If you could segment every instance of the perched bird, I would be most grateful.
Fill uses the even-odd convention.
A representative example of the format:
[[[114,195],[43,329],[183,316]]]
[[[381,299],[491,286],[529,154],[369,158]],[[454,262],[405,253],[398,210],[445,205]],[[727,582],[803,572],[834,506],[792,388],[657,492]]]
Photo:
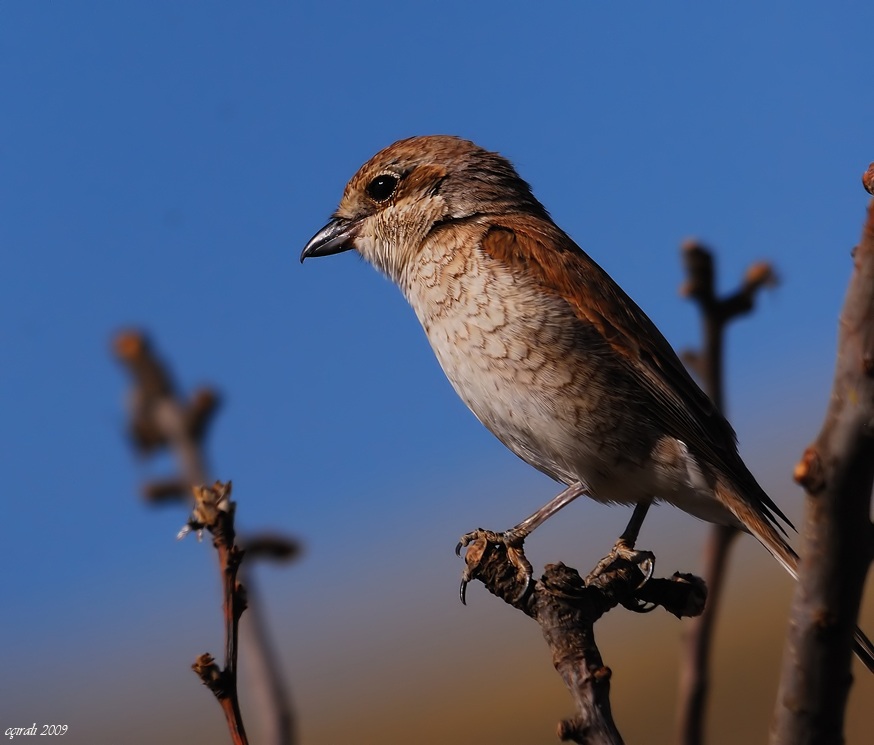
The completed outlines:
[[[397,284],[416,313],[444,371],[457,393],[482,423],[515,454],[568,488],[535,514],[501,536],[508,545],[517,544],[539,524],[581,494],[601,502],[635,505],[632,519],[615,550],[630,554],[648,507],[654,501],[668,502],[703,520],[735,526],[753,534],[792,575],[796,576],[797,556],[786,540],[779,521],[789,522],[756,481],[738,454],[734,430],[695,383],[657,327],[605,272],[556,225],[508,160],[471,142],[453,136],[426,136],[400,140],[371,157],[350,180],[332,220],[307,243],[300,260],[353,249]],[[874,661],[869,642],[857,632],[857,651]]]

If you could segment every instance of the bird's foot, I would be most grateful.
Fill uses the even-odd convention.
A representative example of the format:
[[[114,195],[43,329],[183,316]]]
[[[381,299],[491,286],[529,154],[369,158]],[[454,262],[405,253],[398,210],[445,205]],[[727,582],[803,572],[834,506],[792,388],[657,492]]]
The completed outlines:
[[[466,564],[459,589],[459,595],[462,603],[466,605],[466,587],[475,576],[481,560],[489,548],[502,548],[506,553],[507,561],[514,571],[515,575],[512,579],[514,586],[520,588],[516,597],[510,600],[517,603],[525,595],[531,583],[533,568],[525,556],[522,548],[524,540],[528,533],[513,529],[500,533],[478,528],[462,536],[456,547],[456,555],[461,555],[461,550],[466,548],[465,557]]]
[[[636,572],[640,581],[633,588],[638,589],[648,582],[653,577],[655,566],[655,555],[648,551],[637,550],[627,544],[624,540],[620,538],[616,543],[608,555],[601,560],[586,578],[585,584],[603,587],[613,580],[617,574],[628,575],[629,572]],[[651,609],[640,604],[632,610],[644,611]]]

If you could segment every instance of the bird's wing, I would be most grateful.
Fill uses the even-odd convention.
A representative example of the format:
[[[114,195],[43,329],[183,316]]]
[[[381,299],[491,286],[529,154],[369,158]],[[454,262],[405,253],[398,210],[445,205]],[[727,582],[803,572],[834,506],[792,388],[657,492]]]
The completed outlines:
[[[756,499],[765,509],[787,519],[760,488],[737,454],[735,434],[731,426],[693,380],[671,346],[648,317],[609,276],[606,272],[553,223],[529,215],[515,215],[504,226],[499,219],[482,238],[482,249],[487,255],[540,284],[544,291],[562,298],[581,321],[592,326],[606,339],[622,361],[631,367],[654,402],[651,414],[659,419],[664,430],[701,453],[707,461],[748,490],[747,496]]]

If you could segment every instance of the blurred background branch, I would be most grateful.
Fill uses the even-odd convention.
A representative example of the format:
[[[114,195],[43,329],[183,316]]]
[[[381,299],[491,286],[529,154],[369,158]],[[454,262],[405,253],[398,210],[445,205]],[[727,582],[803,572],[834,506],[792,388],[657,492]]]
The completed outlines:
[[[681,356],[718,409],[725,414],[723,375],[724,336],[727,325],[733,320],[752,311],[759,290],[777,285],[777,275],[769,263],[759,261],[748,268],[739,288],[734,292],[723,297],[717,296],[715,260],[712,250],[691,239],[682,245],[682,256],[687,278],[681,288],[681,295],[695,301],[701,314],[703,343],[700,352],[685,351]],[[705,719],[710,677],[711,649],[731,548],[740,531],[730,526],[714,525],[709,527],[703,554],[703,574],[708,590],[708,601],[702,614],[690,621],[684,636],[681,657],[679,703],[678,708],[679,740],[682,745],[703,745],[705,734]]]
[[[117,334],[113,341],[114,353],[130,374],[133,383],[128,400],[128,432],[135,449],[142,455],[151,455],[162,449],[168,449],[177,459],[178,474],[149,482],[142,487],[144,497],[149,503],[190,502],[192,487],[210,483],[203,443],[220,401],[218,394],[212,388],[199,388],[187,402],[181,398],[168,366],[157,356],[146,333],[136,330],[126,330]],[[289,561],[300,555],[300,543],[279,533],[267,532],[239,538],[237,542],[250,560],[239,570],[239,580],[247,589],[247,614],[240,628],[240,643],[250,672],[249,687],[256,718],[264,730],[264,742],[270,745],[295,745],[295,726],[288,690],[271,643],[259,601],[252,566],[256,560]]]

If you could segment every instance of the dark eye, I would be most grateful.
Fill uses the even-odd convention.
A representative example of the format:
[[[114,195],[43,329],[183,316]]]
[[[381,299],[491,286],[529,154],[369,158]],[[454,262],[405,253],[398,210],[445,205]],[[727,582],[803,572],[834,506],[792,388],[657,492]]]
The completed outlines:
[[[368,196],[377,202],[383,202],[389,199],[395,192],[398,182],[398,177],[391,174],[383,174],[374,178],[367,186],[365,190]]]

